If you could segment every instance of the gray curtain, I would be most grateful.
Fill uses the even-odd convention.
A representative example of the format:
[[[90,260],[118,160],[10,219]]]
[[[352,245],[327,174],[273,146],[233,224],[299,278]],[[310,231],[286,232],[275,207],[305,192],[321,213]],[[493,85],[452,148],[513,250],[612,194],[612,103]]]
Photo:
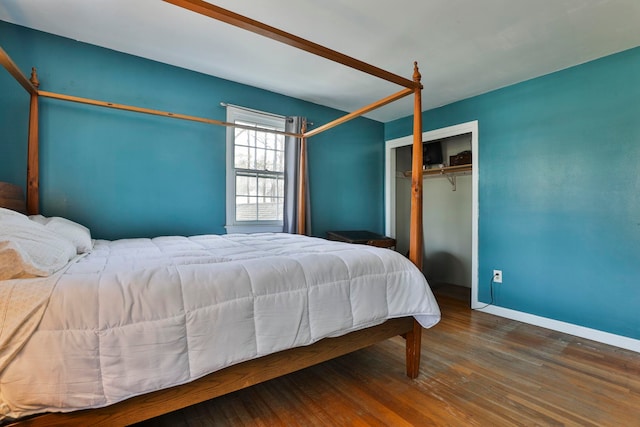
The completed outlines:
[[[297,204],[298,198],[298,173],[300,162],[301,139],[286,135],[285,140],[285,190],[284,207],[283,230],[285,232],[293,234],[297,232],[298,220]],[[307,120],[303,117],[287,117],[285,131],[295,133],[301,133],[303,123]],[[306,211],[305,234],[310,236],[311,228],[310,203],[308,180],[308,173],[307,171],[305,194],[306,200]],[[308,166],[304,169],[308,171]]]

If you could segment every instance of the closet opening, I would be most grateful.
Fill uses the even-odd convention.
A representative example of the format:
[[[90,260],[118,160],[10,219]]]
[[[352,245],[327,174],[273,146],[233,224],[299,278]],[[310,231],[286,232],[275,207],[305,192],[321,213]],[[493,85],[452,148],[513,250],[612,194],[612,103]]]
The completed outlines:
[[[423,271],[432,289],[469,301],[472,308],[478,306],[477,295],[478,187],[478,123],[475,121],[423,133],[424,160],[423,165],[423,224],[424,246]],[[396,250],[404,254],[408,251],[411,183],[410,168],[411,162],[412,136],[386,141],[386,173],[385,177],[386,209],[386,235],[396,238],[397,244]]]

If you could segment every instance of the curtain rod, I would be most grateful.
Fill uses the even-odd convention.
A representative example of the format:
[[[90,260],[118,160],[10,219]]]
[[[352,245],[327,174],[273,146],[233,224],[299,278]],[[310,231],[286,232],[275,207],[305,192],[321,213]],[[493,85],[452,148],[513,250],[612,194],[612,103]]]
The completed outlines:
[[[261,110],[254,109],[247,107],[241,106],[234,104],[224,102],[220,102],[221,107],[231,107],[251,112],[270,116],[277,118],[284,119],[286,119],[290,116],[285,116],[273,113],[261,111]],[[313,127],[314,123],[307,120],[307,125]]]
[[[281,115],[250,108],[229,103],[224,102],[220,102],[221,107],[231,107],[251,112],[266,115],[282,119],[286,119],[286,116]]]

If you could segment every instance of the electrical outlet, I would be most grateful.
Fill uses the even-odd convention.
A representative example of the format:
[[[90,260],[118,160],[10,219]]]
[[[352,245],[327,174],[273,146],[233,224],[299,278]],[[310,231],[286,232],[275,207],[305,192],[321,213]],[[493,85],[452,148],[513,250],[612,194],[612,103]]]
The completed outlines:
[[[502,283],[503,276],[502,271],[503,270],[493,270],[493,282],[496,283]]]

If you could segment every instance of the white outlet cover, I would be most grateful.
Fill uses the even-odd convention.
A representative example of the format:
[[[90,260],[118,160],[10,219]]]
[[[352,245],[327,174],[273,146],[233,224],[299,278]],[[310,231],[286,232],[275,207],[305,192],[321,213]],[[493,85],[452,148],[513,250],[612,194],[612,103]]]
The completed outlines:
[[[502,270],[493,270],[493,279],[494,283],[502,283],[502,277],[503,279]]]

